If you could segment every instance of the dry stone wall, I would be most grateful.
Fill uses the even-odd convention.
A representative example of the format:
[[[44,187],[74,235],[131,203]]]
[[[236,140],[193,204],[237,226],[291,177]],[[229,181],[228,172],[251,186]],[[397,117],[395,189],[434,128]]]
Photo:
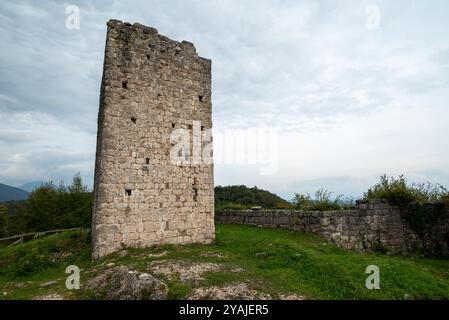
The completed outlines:
[[[188,162],[174,165],[171,155],[175,142],[171,138],[173,131],[183,129],[188,131],[190,137],[207,137],[206,131],[212,128],[211,109],[211,60],[199,57],[193,44],[185,41],[177,42],[159,34],[156,29],[138,24],[131,24],[111,19],[108,23],[103,75],[100,98],[94,191],[94,208],[92,232],[93,242],[93,258],[97,258],[118,250],[123,247],[144,247],[160,244],[210,243],[214,238],[213,164],[209,163]],[[180,156],[190,159],[191,149],[178,151]]]
[[[404,209],[379,201],[374,201],[367,203],[359,203],[354,210],[324,211],[316,211],[264,210],[225,210],[215,215],[216,223],[247,224],[263,227],[280,228],[318,234],[344,248],[367,251],[378,250],[399,253],[421,252],[428,255],[437,256],[449,256],[449,206],[438,204],[412,205]],[[423,218],[433,215],[433,220],[426,228],[421,225],[419,230],[413,227],[413,217],[418,211]],[[416,223],[420,223],[421,219],[417,219]]]

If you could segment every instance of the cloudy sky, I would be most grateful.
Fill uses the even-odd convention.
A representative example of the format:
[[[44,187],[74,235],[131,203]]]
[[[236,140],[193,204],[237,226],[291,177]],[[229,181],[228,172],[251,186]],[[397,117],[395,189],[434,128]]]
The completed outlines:
[[[384,173],[391,175],[405,174],[410,180],[449,184],[449,3],[445,1],[376,1],[345,0],[313,1],[240,1],[236,0],[188,1],[43,1],[1,0],[0,6],[0,182],[17,186],[30,181],[51,180],[68,182],[76,172],[80,172],[88,184],[92,185],[96,138],[96,122],[107,19],[113,18],[153,26],[162,34],[176,40],[187,40],[194,43],[200,55],[213,60],[213,112],[216,155],[223,154],[223,131],[269,128],[277,143],[272,145],[274,170],[264,173],[259,164],[216,163],[215,180],[217,185],[239,184],[256,185],[291,199],[293,192],[311,192],[321,187],[349,195],[358,196]],[[66,29],[66,7],[74,4],[80,8],[80,29]]]

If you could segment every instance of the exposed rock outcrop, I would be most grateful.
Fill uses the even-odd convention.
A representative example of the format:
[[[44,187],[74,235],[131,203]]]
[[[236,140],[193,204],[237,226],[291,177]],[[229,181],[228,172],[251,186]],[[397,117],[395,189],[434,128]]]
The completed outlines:
[[[130,270],[125,266],[118,266],[106,270],[102,273],[88,281],[84,290],[91,290],[97,299],[120,300],[161,300],[166,298],[168,293],[168,289],[165,283],[149,274]]]

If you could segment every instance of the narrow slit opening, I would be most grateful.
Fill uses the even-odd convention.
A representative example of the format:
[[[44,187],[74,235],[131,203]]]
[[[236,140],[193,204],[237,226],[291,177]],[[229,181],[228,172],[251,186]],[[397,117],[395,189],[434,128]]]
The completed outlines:
[[[198,194],[198,187],[195,185],[193,185],[193,201],[196,202],[197,202]]]

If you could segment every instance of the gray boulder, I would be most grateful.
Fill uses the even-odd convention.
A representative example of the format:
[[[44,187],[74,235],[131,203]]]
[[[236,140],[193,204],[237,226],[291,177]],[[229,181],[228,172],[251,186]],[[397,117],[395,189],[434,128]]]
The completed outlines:
[[[168,293],[168,289],[165,283],[149,274],[130,270],[124,266],[118,266],[106,270],[102,273],[88,281],[86,285],[85,289],[94,292],[94,297],[98,299],[117,300],[162,300],[166,298]]]

